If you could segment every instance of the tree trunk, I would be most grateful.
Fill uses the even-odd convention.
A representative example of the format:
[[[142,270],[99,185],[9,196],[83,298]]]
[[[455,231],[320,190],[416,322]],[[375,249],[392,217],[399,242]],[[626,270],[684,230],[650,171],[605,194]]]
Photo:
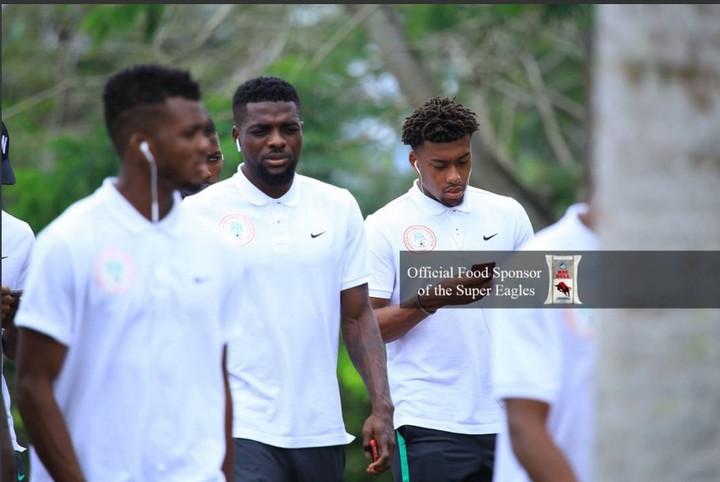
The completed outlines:
[[[593,163],[596,177],[596,199],[599,210],[598,229],[603,250],[720,250],[720,5],[604,5],[597,6],[597,56],[593,100],[595,118]],[[720,481],[720,310],[647,310],[613,310],[602,313],[598,375],[597,440],[597,480],[603,481]],[[668,273],[668,283],[692,280],[692,273]]]

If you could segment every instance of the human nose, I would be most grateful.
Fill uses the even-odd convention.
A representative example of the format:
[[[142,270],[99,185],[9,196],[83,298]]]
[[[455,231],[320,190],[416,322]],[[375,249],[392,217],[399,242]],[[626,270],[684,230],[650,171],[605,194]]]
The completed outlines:
[[[461,172],[459,168],[455,166],[451,166],[448,170],[448,174],[447,179],[448,183],[458,183],[462,180],[462,176]]]
[[[275,129],[271,131],[268,141],[268,146],[272,148],[285,147],[286,141],[279,129]]]

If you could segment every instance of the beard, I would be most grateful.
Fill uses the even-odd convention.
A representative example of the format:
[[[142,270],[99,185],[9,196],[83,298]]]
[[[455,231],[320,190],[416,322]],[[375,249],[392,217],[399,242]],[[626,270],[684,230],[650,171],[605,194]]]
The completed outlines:
[[[181,184],[178,188],[181,193],[182,197],[184,197],[195,194],[199,192],[209,185],[209,183],[203,181],[199,183],[189,182],[185,182]]]
[[[262,182],[268,185],[283,185],[291,183],[294,177],[296,167],[299,159],[295,158],[289,164],[285,170],[280,173],[276,174],[271,173],[265,166],[265,165],[257,163],[255,166],[255,171]]]

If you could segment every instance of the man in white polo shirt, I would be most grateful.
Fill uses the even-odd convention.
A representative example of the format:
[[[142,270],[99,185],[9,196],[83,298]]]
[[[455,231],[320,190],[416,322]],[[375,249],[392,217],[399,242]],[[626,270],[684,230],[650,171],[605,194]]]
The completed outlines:
[[[493,381],[496,395],[506,406],[508,429],[499,434],[495,482],[527,482],[535,480],[590,482],[593,474],[592,451],[594,435],[594,376],[597,353],[597,310],[586,308],[541,308],[535,309],[493,310]],[[588,204],[581,203],[570,206],[558,222],[538,232],[535,238],[521,249],[536,251],[579,250],[592,251],[598,248],[598,240],[591,228],[593,224],[593,213]]]
[[[370,275],[362,216],[354,197],[346,190],[295,173],[302,146],[302,126],[299,97],[294,87],[280,78],[263,76],[251,79],[239,86],[233,97],[233,137],[244,158],[235,175],[183,200],[184,207],[207,216],[250,262],[248,282],[237,289],[247,300],[237,317],[244,334],[229,349],[231,383],[234,404],[235,482],[256,481],[343,481],[345,444],[353,440],[344,427],[337,376],[337,362],[340,330],[351,359],[366,384],[373,410],[363,427],[363,442],[366,456],[371,457],[371,439],[377,442],[378,460],[370,463],[366,471],[377,474],[387,469],[394,445],[392,415],[383,345],[366,290]],[[228,262],[226,270],[236,269]]]
[[[242,260],[229,243],[207,233],[214,228],[202,219],[182,210],[179,188],[196,189],[201,186],[209,141],[204,131],[209,119],[201,103],[199,86],[186,71],[155,65],[137,65],[114,74],[105,85],[103,100],[106,127],[122,165],[119,176],[106,179],[95,193],[73,204],[39,234],[32,256],[26,286],[16,319],[19,332],[18,361],[18,403],[31,444],[32,481],[60,480],[221,481],[229,480],[232,449],[230,434],[231,407],[225,363],[227,343],[236,333],[238,324],[229,322],[228,313],[237,313],[238,288],[244,285]],[[221,269],[230,262],[235,270]]]
[[[0,368],[5,356],[15,360],[16,346],[16,329],[14,320],[20,300],[20,292],[24,287],[30,255],[35,239],[34,233],[28,223],[2,210],[2,351],[3,355],[0,359]],[[2,480],[23,480],[25,476],[22,454],[26,449],[18,443],[11,411],[11,396],[3,373],[2,380],[2,395],[6,418],[0,426],[3,445],[2,472]],[[9,133],[4,122],[2,122],[2,185],[13,185],[17,182],[9,159],[10,142]],[[15,475],[11,479],[11,472]]]
[[[483,309],[477,308],[440,309],[448,304],[463,305],[476,300],[469,296],[437,297],[433,293],[400,300],[400,251],[429,252],[435,250],[460,251],[513,251],[534,236],[526,211],[516,200],[469,186],[468,181],[472,165],[471,137],[478,128],[475,114],[453,99],[437,97],[427,101],[405,120],[402,131],[402,142],[412,148],[408,160],[419,176],[407,193],[392,201],[365,220],[373,268],[370,296],[387,347],[389,380],[395,408],[395,426],[399,445],[392,465],[395,481],[442,481],[458,480],[491,481],[496,435],[503,427],[502,407],[495,401],[490,380],[490,341],[492,336]],[[490,282],[480,278],[468,282],[486,288]]]

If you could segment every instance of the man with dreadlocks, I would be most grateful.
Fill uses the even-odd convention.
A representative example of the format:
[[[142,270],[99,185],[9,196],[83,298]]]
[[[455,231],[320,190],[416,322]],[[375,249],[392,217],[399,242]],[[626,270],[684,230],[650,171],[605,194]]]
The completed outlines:
[[[435,97],[425,103],[406,119],[402,131],[402,141],[411,148],[408,160],[419,176],[409,191],[369,216],[365,222],[373,269],[373,279],[370,283],[370,299],[387,348],[389,381],[395,409],[394,422],[398,444],[392,463],[393,477],[400,481],[492,481],[495,439],[504,426],[502,407],[496,402],[490,381],[490,331],[482,308],[440,309],[449,305],[466,305],[478,299],[452,292],[452,296],[439,297],[433,292],[400,300],[400,250],[415,252],[469,250],[513,251],[534,236],[527,213],[516,200],[469,186],[468,182],[472,166],[471,139],[478,126],[475,114],[454,99]],[[479,277],[465,280],[468,286],[489,287],[492,279]]]

